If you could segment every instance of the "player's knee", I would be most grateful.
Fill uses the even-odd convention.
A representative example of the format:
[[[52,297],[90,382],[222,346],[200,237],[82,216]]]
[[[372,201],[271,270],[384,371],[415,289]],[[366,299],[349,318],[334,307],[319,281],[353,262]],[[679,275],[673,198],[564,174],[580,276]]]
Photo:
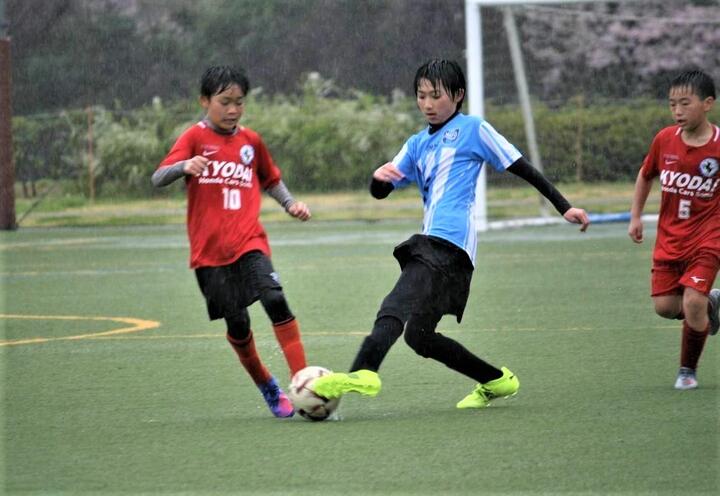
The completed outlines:
[[[407,323],[404,334],[404,338],[409,347],[413,349],[417,354],[423,357],[428,358],[430,355],[432,347],[432,336],[434,331],[429,324],[429,321],[420,319],[411,319]]]
[[[235,315],[227,317],[225,319],[227,327],[227,332],[229,337],[236,341],[241,341],[247,338],[250,332],[250,317],[247,309],[243,309],[243,311]]]
[[[670,319],[675,319],[678,314],[677,308],[672,308],[661,306],[655,305],[655,313],[659,316],[663,318]]]
[[[706,296],[701,293],[690,296],[686,295],[683,302],[683,311],[685,315],[685,319],[692,328],[700,330],[707,322],[708,310],[708,300]]]
[[[697,291],[689,292],[691,291],[686,291],[683,300],[683,311],[687,314],[703,314],[707,313],[708,297],[704,294]]]
[[[655,313],[659,316],[668,319],[675,319],[682,314],[682,306],[679,301],[670,300],[666,299],[657,299],[654,301],[654,305]]]
[[[264,291],[260,296],[261,302],[268,316],[273,323],[279,323],[288,321],[294,317],[290,310],[286,299],[283,292],[280,288],[272,288]]]

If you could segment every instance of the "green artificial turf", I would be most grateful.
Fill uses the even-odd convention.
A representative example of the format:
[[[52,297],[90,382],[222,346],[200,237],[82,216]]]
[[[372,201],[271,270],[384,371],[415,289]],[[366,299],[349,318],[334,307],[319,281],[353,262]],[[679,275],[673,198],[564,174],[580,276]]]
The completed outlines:
[[[76,228],[28,228],[0,233],[2,420],[2,487],[6,494],[424,494],[644,494],[687,495],[719,493],[720,381],[718,337],[710,337],[700,366],[698,391],[677,392],[672,388],[678,364],[680,323],[655,317],[648,293],[651,238],[639,247],[628,241],[625,225],[595,225],[583,235],[570,225],[482,233],[473,287],[462,324],[447,316],[437,328],[494,364],[509,366],[521,380],[520,394],[481,411],[456,410],[455,403],[471,390],[474,382],[413,353],[400,338],[382,366],[383,391],[375,399],[349,395],[341,401],[338,420],[318,423],[272,417],[225,340],[222,323],[209,322],[192,272],[187,268],[187,242],[183,226]],[[400,273],[391,248],[417,229],[416,222],[317,222],[268,224],[274,263],[302,329],[309,362],[341,371],[349,366],[381,303]],[[288,383],[286,366],[261,307],[254,305],[250,311],[260,354],[282,383]]]

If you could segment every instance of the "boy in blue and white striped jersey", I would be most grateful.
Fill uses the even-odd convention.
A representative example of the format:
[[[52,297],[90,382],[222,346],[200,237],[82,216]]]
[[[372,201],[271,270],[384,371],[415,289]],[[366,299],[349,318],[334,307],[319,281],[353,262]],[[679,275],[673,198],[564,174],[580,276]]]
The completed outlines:
[[[394,159],[375,170],[370,188],[371,194],[378,199],[386,198],[394,189],[416,183],[422,195],[424,210],[422,234],[416,234],[395,248],[394,254],[402,269],[399,280],[383,301],[370,335],[365,338],[348,374],[336,373],[317,379],[313,387],[317,394],[331,398],[353,391],[373,396],[379,392],[381,384],[377,371],[392,345],[403,332],[408,345],[421,356],[434,359],[478,382],[473,392],[458,403],[457,408],[484,408],[492,399],[514,395],[520,386],[517,377],[506,367],[497,368],[478,357],[459,343],[434,330],[444,314],[453,314],[460,323],[467,300],[476,256],[477,234],[474,217],[476,183],[482,166],[486,162],[499,171],[507,170],[529,182],[545,196],[568,222],[580,224],[582,232],[587,229],[590,220],[583,209],[573,208],[558,190],[522,156],[520,152],[482,118],[460,113],[466,89],[464,72],[455,61],[431,60],[418,69],[414,82],[417,105],[428,121],[428,127],[408,139]]]

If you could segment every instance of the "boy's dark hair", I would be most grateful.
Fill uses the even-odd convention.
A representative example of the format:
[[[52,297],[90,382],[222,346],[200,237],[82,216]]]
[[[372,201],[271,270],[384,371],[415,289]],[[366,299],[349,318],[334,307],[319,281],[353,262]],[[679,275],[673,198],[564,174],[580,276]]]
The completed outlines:
[[[214,66],[207,69],[202,76],[200,82],[200,92],[201,96],[208,98],[224,91],[233,84],[237,84],[246,96],[249,90],[249,81],[244,71],[241,67],[237,66],[221,65],[223,66]]]
[[[705,73],[699,70],[689,70],[680,74],[673,79],[670,84],[670,89],[680,87],[686,87],[690,89],[702,100],[704,100],[709,97],[716,98],[716,92],[713,79]]]
[[[466,83],[465,76],[462,69],[458,63],[452,60],[436,59],[431,59],[420,67],[416,73],[414,83],[415,94],[417,95],[418,87],[422,79],[427,79],[432,85],[435,90],[440,83],[450,96],[454,99],[462,90],[463,95],[462,99],[458,102],[456,109],[459,110],[462,106],[466,92]]]

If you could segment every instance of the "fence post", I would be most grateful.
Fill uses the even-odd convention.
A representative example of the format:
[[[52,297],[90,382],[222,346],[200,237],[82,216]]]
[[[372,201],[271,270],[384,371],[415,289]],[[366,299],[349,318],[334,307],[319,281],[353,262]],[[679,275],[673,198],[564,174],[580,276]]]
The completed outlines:
[[[94,149],[93,126],[93,121],[94,119],[92,107],[87,107],[86,111],[87,115],[87,150],[88,172],[89,200],[92,204],[95,199],[95,182],[94,159]]]
[[[15,172],[12,141],[11,112],[11,49],[10,38],[0,35],[0,229],[7,230],[13,230],[17,228],[15,209],[15,196],[14,192],[15,180]]]
[[[578,115],[577,127],[575,135],[575,179],[577,183],[582,183],[584,178],[583,161],[584,122],[585,97],[584,92],[577,95],[575,100],[577,105],[577,117]]]

